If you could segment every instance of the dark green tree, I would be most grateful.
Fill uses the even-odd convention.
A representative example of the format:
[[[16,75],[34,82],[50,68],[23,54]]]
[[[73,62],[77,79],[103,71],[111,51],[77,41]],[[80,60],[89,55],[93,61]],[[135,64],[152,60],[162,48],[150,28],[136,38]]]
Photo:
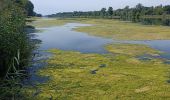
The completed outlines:
[[[106,15],[106,8],[102,8],[100,12],[101,12],[101,16],[104,18]]]
[[[170,5],[168,5],[163,8],[166,14],[170,14]]]
[[[108,15],[111,16],[112,19],[113,13],[113,8],[111,7],[109,7],[107,13],[108,11]]]
[[[34,4],[33,6],[32,2],[28,1],[27,2],[25,6],[26,12],[27,10],[27,15],[30,16],[35,16],[34,9]]]

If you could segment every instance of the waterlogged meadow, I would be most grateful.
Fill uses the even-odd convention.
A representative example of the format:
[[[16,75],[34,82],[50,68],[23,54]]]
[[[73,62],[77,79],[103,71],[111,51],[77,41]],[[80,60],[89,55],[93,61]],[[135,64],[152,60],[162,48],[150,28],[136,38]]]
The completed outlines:
[[[146,7],[140,3],[133,7],[127,6],[122,9],[114,9],[113,7],[103,8],[97,11],[80,11],[57,13],[50,15],[42,16],[45,14],[51,13],[51,7],[56,8],[58,3],[60,7],[56,12],[60,12],[67,2],[55,1],[56,2],[46,1],[40,2],[32,0],[0,0],[0,100],[170,100],[170,27],[170,5],[166,2],[158,2],[150,7]],[[86,2],[76,2],[81,7],[88,6],[89,3],[96,4],[86,0]],[[38,9],[43,14],[40,14],[34,11],[35,5],[37,5]],[[71,11],[74,9],[70,6],[65,7]],[[105,5],[107,1],[101,1],[103,2],[97,4]],[[112,3],[116,4],[119,1],[114,0]],[[44,10],[44,6],[39,6],[43,4],[47,4]],[[156,7],[157,3],[163,3]]]
[[[51,49],[46,52],[52,53],[52,57],[44,62],[48,62],[48,65],[37,72],[37,74],[43,77],[49,77],[48,81],[44,83],[40,83],[36,84],[36,89],[32,87],[28,87],[23,90],[27,90],[28,98],[33,97],[30,99],[40,100],[54,99],[65,100],[108,100],[112,99],[125,100],[144,100],[168,100],[170,97],[170,86],[169,79],[170,71],[170,65],[163,62],[167,60],[158,57],[165,52],[162,52],[154,49],[148,46],[140,44],[116,43],[112,43],[105,46],[105,50],[109,52],[105,54],[89,53],[83,53],[76,51],[66,51],[58,49]],[[75,22],[90,24],[93,26],[86,26],[75,28],[71,31],[75,30],[89,33],[89,34],[117,39],[142,40],[146,39],[147,40],[164,39],[168,39],[169,34],[167,33],[170,31],[168,27],[162,26],[147,26],[126,22],[116,21],[114,20],[112,21],[104,19],[60,19],[60,23],[63,24],[55,24],[59,19],[52,19],[54,20],[42,20],[47,22],[47,25],[61,25],[66,23]],[[39,26],[41,19],[39,19],[39,22],[35,20],[34,24],[38,27],[46,27],[44,26]],[[156,35],[149,35],[146,33],[153,34],[158,34]],[[44,32],[39,34],[45,34]]]
[[[166,82],[169,80],[169,65],[164,64],[160,59],[153,59],[149,61],[138,60],[135,56],[138,56],[142,54],[146,54],[159,55],[160,52],[149,48],[144,46],[136,45],[122,44],[118,45],[114,44],[112,45],[108,45],[107,48],[111,53],[103,55],[97,54],[83,54],[79,52],[68,51],[64,51],[56,49],[48,50],[54,54],[52,58],[46,61],[49,63],[48,67],[41,70],[37,73],[43,76],[50,76],[50,80],[46,83],[37,85],[37,86],[41,91],[36,98],[37,99],[45,100],[49,98],[64,100],[107,100],[111,99],[128,100],[134,100],[137,98],[140,100],[146,99],[148,100],[152,99],[155,100],[168,99],[170,96],[170,90],[169,83]],[[130,52],[134,52],[139,47],[138,51],[133,54]],[[126,47],[130,48],[132,49],[127,50]]]
[[[109,19],[102,20],[104,19],[93,19],[89,20],[82,20],[81,22],[89,23],[95,25],[91,27],[81,27],[74,30],[79,31],[89,33],[93,35],[101,36],[104,37],[108,37],[113,39],[128,40],[155,40],[170,39],[170,33],[169,35],[170,30],[169,27],[165,26],[147,25],[143,25],[139,23],[133,23],[128,21],[124,21],[114,20],[110,21]]]

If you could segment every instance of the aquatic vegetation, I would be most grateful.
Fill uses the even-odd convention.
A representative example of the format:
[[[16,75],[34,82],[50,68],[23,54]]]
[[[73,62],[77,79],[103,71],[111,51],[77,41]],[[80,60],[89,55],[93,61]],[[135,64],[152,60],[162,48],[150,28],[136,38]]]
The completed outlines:
[[[87,20],[82,20],[79,22],[84,23],[91,24],[94,26],[90,26],[80,27],[74,30],[76,30],[77,31],[89,33],[89,34],[98,36],[107,37],[115,39],[128,40],[151,40],[170,39],[170,33],[169,35],[170,30],[169,27],[165,26],[146,25],[143,25],[139,23],[133,23],[125,21],[114,20],[106,19],[89,19]],[[74,20],[73,18],[72,20]]]
[[[130,100],[137,99],[141,100],[146,99],[152,99],[157,100],[170,98],[169,75],[170,68],[168,64],[164,64],[162,60],[154,58],[147,60],[141,60],[135,57],[145,55],[157,56],[161,54],[162,52],[153,49],[149,47],[144,45],[128,44],[111,44],[104,47],[111,53],[105,54],[83,54],[79,52],[71,51],[64,51],[56,49],[49,50],[49,52],[53,53],[53,57],[47,60],[48,66],[40,70],[37,74],[44,76],[50,77],[49,81],[45,83],[41,83],[36,85],[37,91],[33,88],[29,87],[23,89],[31,96],[27,96],[37,100],[55,99],[64,100],[87,100],[91,99],[98,100],[107,100],[111,99]],[[133,40],[134,39],[140,40],[147,39],[161,39],[169,38],[168,35],[169,30],[168,27],[158,26],[146,26],[138,24],[127,22],[123,22],[115,20],[97,19],[68,19],[60,19],[57,25],[53,20],[49,21],[50,26],[60,25],[64,24],[68,22],[77,22],[91,24],[94,26],[90,26],[80,27],[73,30],[86,32],[90,34],[95,35],[112,38]],[[148,33],[158,34],[153,36],[149,35],[145,35]],[[36,20],[40,21],[37,25],[41,23],[41,19]],[[58,19],[55,19],[56,23]],[[45,27],[44,25],[39,27]]]
[[[107,100],[111,99],[130,100],[137,99],[135,98],[142,99],[153,99],[155,100],[166,99],[170,97],[170,88],[167,82],[169,74],[169,65],[163,64],[161,60],[157,59],[153,59],[149,62],[145,61],[141,61],[133,56],[139,55],[144,53],[153,54],[160,54],[155,50],[151,49],[148,47],[141,46],[142,49],[138,49],[143,53],[136,52],[133,55],[129,52],[134,52],[139,45],[118,44],[114,44],[107,47],[113,54],[107,54],[103,55],[99,54],[83,54],[79,52],[69,51],[64,51],[56,49],[48,50],[54,54],[52,58],[46,61],[50,64],[45,68],[39,71],[39,74],[43,76],[50,76],[50,80],[46,83],[36,85],[41,90],[35,98],[35,99],[39,99],[44,100],[48,99],[71,100],[69,99],[76,100],[95,100]],[[30,93],[33,93],[35,91],[29,88]],[[116,45],[116,47],[113,46]],[[118,49],[121,48],[121,50]]]
[[[109,44],[111,45],[107,45],[106,48],[109,52],[116,54],[122,54],[130,56],[135,56],[133,57],[140,55],[145,55],[143,54],[148,55],[157,56],[161,53],[164,53],[157,50],[153,49],[148,46],[144,45],[130,44]]]

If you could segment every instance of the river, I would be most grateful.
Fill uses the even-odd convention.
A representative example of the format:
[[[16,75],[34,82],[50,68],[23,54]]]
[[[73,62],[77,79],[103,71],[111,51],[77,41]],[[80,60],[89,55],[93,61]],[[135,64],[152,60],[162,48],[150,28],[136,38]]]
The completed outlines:
[[[37,70],[46,66],[46,63],[39,62],[40,60],[47,59],[51,56],[51,54],[44,51],[44,50],[55,49],[53,48],[64,50],[78,51],[82,53],[96,53],[103,54],[108,53],[104,48],[105,45],[111,43],[123,43],[140,44],[144,44],[149,46],[152,48],[165,52],[159,56],[158,57],[162,59],[165,59],[170,60],[170,40],[159,40],[139,41],[132,41],[114,40],[105,38],[89,35],[87,33],[79,32],[74,31],[73,29],[77,27],[89,26],[89,24],[72,23],[68,23],[68,24],[62,26],[58,26],[47,28],[39,28],[39,30],[43,30],[42,32],[34,33],[36,36],[36,38],[41,40],[42,42],[39,46],[38,50],[36,50],[37,54],[33,60],[34,63],[28,68],[30,75],[25,81],[26,84],[31,84],[33,85],[37,83],[42,83],[48,80],[48,77],[43,77],[39,76],[36,74]]]

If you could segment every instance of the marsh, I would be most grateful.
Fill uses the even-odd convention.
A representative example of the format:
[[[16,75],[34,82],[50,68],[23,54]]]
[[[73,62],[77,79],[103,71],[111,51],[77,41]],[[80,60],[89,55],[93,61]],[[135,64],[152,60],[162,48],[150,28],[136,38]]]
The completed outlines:
[[[91,99],[102,99],[113,98],[126,99],[145,98],[160,99],[169,97],[169,95],[164,93],[169,93],[169,79],[168,75],[170,66],[167,62],[168,62],[170,57],[168,56],[170,53],[169,40],[155,40],[158,38],[152,37],[147,37],[149,40],[143,38],[145,34],[152,31],[149,29],[155,29],[158,35],[162,35],[161,30],[164,29],[163,34],[167,34],[169,31],[169,27],[163,26],[149,26],[145,27],[144,25],[113,20],[108,22],[108,20],[98,19],[66,19],[60,20],[56,19],[44,20],[38,19],[38,23],[46,22],[46,24],[41,24],[41,28],[35,21],[32,25],[38,26],[40,31],[39,33],[35,33],[38,39],[42,40],[42,43],[39,48],[40,52],[48,52],[52,54],[45,62],[48,64],[35,72],[35,73],[42,77],[48,77],[48,80],[42,83],[38,83],[36,86],[42,91],[34,98],[38,99],[40,98],[44,100],[51,97],[55,98],[64,99],[84,99],[82,100]],[[126,32],[126,30],[130,30],[131,32],[135,32],[139,37],[134,39],[128,38],[123,36],[122,32]],[[118,27],[119,30],[125,30],[118,33],[113,31],[112,27]],[[36,91],[31,87],[25,89],[30,91],[31,93]],[[138,28],[140,29],[144,29],[144,33],[138,32]],[[114,36],[116,34],[121,34],[117,40]],[[109,34],[101,35],[104,32],[110,32],[114,32]],[[53,25],[55,22],[61,22],[56,25],[58,26]],[[141,58],[146,58],[150,60],[144,60]],[[53,26],[46,27],[47,24]],[[132,35],[134,37],[132,33],[128,36],[130,37]],[[162,36],[164,38],[170,38]],[[136,27],[135,29],[132,27]]]

